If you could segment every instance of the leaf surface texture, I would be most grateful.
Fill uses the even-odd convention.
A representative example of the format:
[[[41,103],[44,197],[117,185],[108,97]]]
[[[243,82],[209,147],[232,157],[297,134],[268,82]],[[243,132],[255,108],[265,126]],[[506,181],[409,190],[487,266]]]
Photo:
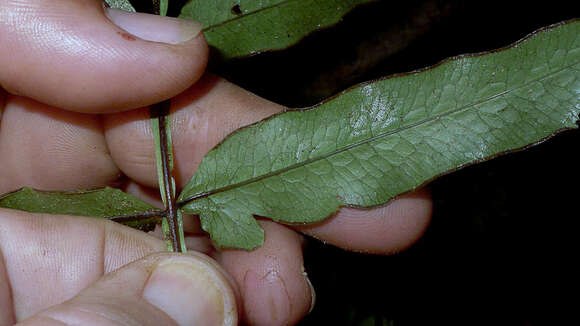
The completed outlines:
[[[371,207],[383,204],[400,194],[416,189],[436,177],[462,167],[537,143],[559,131],[576,127],[580,108],[580,21],[575,21],[542,30],[514,45],[491,53],[457,57],[425,70],[383,79],[360,85],[310,109],[283,113],[236,132],[207,154],[197,171],[180,196],[184,211],[200,215],[203,227],[220,246],[251,249],[261,245],[264,235],[252,215],[262,216],[287,223],[314,223],[329,217],[342,206]]]

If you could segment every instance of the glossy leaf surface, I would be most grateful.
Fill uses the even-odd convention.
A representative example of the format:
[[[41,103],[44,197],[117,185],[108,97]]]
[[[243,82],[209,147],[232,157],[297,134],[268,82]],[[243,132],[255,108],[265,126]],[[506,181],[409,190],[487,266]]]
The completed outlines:
[[[206,155],[197,171],[180,196],[180,200],[186,212],[200,215],[203,227],[220,246],[250,249],[261,245],[264,235],[252,215],[257,215],[288,223],[315,223],[331,215],[342,206],[369,207],[383,204],[398,195],[413,190],[440,175],[483,160],[537,143],[559,131],[576,127],[580,109],[580,21],[576,21],[541,30],[513,46],[486,54],[461,56],[425,70],[384,79],[360,85],[308,110],[287,112],[238,131]]]
[[[259,1],[251,0],[218,0],[214,1],[198,0],[193,0],[184,6],[179,17],[198,20],[204,24],[204,34],[209,45],[215,48],[223,60],[246,56],[270,50],[276,50],[285,48],[297,42],[312,32],[335,24],[347,13],[359,5],[374,0],[263,0]]]
[[[102,189],[89,191],[65,192],[39,191],[26,187],[16,191],[0,196],[0,207],[14,209],[34,213],[39,213],[108,218],[118,216],[136,215],[156,211],[154,207],[140,200],[135,197],[117,189],[107,187]],[[121,223],[141,229],[150,229],[157,221],[156,217],[138,220],[125,220]]]

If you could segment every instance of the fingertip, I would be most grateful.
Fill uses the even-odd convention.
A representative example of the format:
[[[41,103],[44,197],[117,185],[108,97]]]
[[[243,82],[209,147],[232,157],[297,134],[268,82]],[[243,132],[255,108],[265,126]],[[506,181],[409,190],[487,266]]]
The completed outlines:
[[[202,30],[202,23],[198,21],[167,17],[142,13],[129,12],[122,10],[110,8],[105,8],[104,14],[116,25],[131,34],[121,35],[128,40],[134,40],[133,38],[137,37],[147,41],[178,45],[187,42],[199,36]]]
[[[336,215],[321,223],[305,226],[295,226],[297,230],[313,237],[342,248],[353,251],[380,254],[391,254],[407,249],[420,239],[429,225],[432,213],[432,202],[430,193],[428,188],[423,188],[417,191],[405,194],[401,196],[384,206],[371,209],[342,208]]]
[[[192,255],[174,255],[164,254],[150,275],[144,287],[142,295],[145,300],[164,311],[179,325],[236,325],[238,317],[237,306],[234,293],[224,273],[208,258],[198,254]]]
[[[306,315],[311,309],[313,298],[311,287],[303,267],[302,246],[302,241],[299,235],[286,227],[270,221],[260,221],[260,225],[264,228],[266,237],[265,242],[263,246],[251,252],[236,250],[225,250],[217,254],[216,258],[235,280],[240,289],[243,302],[243,316],[247,324],[254,325],[293,325]]]
[[[122,113],[112,114],[103,116],[105,138],[113,160],[120,170],[131,179],[142,185],[149,187],[156,187],[158,182],[156,174],[154,141],[151,127],[150,116],[147,108],[142,108]]]
[[[46,325],[47,321],[59,325],[192,325],[217,325],[232,326],[237,324],[238,316],[234,293],[224,274],[210,258],[198,254],[188,255],[169,253],[155,253],[124,266],[104,276],[69,300],[51,307],[23,321],[23,325]]]

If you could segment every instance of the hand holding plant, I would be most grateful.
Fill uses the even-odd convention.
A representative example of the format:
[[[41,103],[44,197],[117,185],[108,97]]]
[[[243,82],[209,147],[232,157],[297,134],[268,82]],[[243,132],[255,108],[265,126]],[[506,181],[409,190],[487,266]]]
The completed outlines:
[[[0,83],[7,92],[2,94],[0,122],[0,194],[26,186],[46,190],[92,189],[110,185],[121,186],[138,197],[155,204],[151,188],[157,186],[155,153],[146,106],[172,97],[172,119],[177,188],[184,187],[204,155],[230,132],[284,109],[280,106],[259,98],[217,77],[206,75],[199,82],[207,59],[207,49],[202,36],[195,32],[196,24],[147,15],[109,12],[108,19],[99,1],[61,1],[46,3],[27,2],[23,8],[12,1],[0,1],[0,37],[4,49],[0,54]],[[168,260],[192,260],[194,264],[206,266],[212,275],[223,288],[225,316],[231,316],[233,293],[215,263],[204,257],[191,258],[156,254],[100,279],[102,275],[163,248],[162,242],[145,234],[105,221],[79,217],[49,216],[0,209],[0,246],[4,261],[2,311],[13,311],[2,320],[11,324],[78,295],[72,301],[47,311],[67,314],[81,302],[87,310],[98,306],[93,299],[123,298],[116,307],[130,310],[137,297],[131,290],[143,286],[150,269]],[[342,209],[337,215],[321,224],[291,228],[268,221],[260,222],[266,233],[264,246],[252,252],[233,250],[214,251],[198,226],[194,222],[186,226],[188,246],[212,255],[231,277],[237,292],[243,318],[252,325],[292,324],[307,313],[312,301],[312,293],[302,266],[301,237],[295,229],[350,250],[384,253],[402,250],[420,236],[430,216],[430,202],[425,191],[404,196],[387,206],[365,211]],[[197,293],[173,291],[175,301],[186,300],[181,294],[197,297]],[[43,315],[47,318],[65,318],[61,315]],[[128,287],[115,287],[116,281]],[[96,281],[88,290],[80,291]],[[6,295],[11,287],[12,297]],[[106,313],[120,313],[113,309]]]

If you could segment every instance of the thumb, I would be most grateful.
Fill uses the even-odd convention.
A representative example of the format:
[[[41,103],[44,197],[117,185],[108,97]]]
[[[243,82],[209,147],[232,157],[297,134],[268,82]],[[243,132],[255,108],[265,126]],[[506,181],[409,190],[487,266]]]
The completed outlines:
[[[70,300],[61,304],[54,306],[23,321],[19,325],[35,326],[46,325],[98,325],[102,326],[141,325],[237,325],[237,309],[232,288],[217,265],[207,257],[200,254],[192,255],[182,255],[166,253],[159,253],[141,259],[105,276]]]
[[[202,75],[207,61],[208,49],[201,32],[201,24],[195,21],[137,13],[131,13],[103,7],[101,0],[62,0],[46,1],[24,0],[0,0],[0,85],[10,93],[27,96],[43,103],[79,112],[100,113],[116,112],[148,105],[173,97],[189,87]]]

